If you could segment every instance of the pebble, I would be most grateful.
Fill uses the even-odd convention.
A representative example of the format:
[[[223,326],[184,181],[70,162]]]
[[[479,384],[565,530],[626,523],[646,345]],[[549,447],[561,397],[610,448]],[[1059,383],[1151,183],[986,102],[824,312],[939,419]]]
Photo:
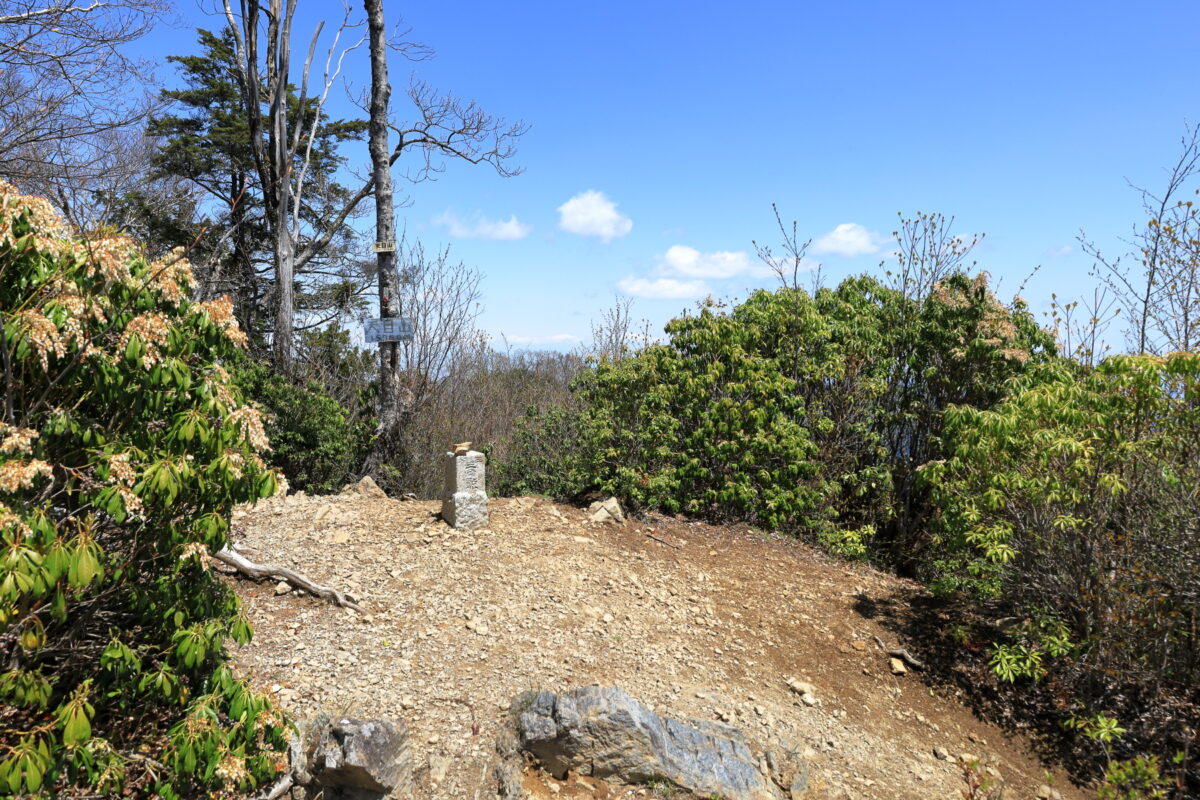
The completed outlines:
[[[444,782],[451,763],[451,759],[441,756],[431,755],[428,760],[429,762],[429,775],[431,784],[436,786]]]

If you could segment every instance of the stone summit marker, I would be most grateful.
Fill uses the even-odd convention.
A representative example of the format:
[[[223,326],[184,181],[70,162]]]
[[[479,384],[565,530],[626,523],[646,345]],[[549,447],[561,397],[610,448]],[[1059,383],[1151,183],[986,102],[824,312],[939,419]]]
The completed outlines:
[[[445,457],[444,488],[441,511],[442,518],[454,529],[468,530],[484,527],[488,524],[487,496],[485,489],[485,473],[486,457],[483,453],[469,449],[470,443],[456,446],[454,452],[447,452]]]

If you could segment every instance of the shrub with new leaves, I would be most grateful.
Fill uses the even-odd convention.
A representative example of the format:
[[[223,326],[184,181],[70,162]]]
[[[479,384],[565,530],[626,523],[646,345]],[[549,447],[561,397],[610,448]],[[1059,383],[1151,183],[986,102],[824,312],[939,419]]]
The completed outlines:
[[[1120,746],[1160,754],[1186,748],[1200,719],[1200,639],[1196,636],[1200,598],[1200,352],[1108,358],[1092,371],[1067,361],[1043,365],[1021,380],[1010,397],[989,412],[961,406],[946,414],[947,458],[923,469],[939,507],[937,588],[1002,601],[1025,619],[992,654],[993,669],[1004,679],[1048,678],[1066,711],[1076,717],[1115,712],[1130,731]]]
[[[242,339],[226,299],[197,304],[188,300],[189,269],[179,255],[151,264],[123,237],[75,241],[47,203],[0,184],[0,668],[0,794],[32,795],[233,796],[273,776],[284,763],[286,721],[226,665],[225,640],[247,641],[251,632],[232,593],[208,571],[203,556],[225,545],[232,505],[274,493],[278,481],[257,454],[267,446],[258,410],[243,403],[222,365]]]

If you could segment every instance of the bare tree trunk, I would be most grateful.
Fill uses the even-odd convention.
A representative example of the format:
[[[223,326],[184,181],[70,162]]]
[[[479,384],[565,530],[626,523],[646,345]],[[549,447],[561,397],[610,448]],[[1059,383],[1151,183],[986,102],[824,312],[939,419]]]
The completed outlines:
[[[273,231],[276,274],[276,305],[272,344],[277,368],[290,373],[293,357],[295,248],[292,235],[291,204],[292,199],[291,182],[292,153],[288,146],[287,93],[290,64],[291,21],[295,10],[295,0],[287,0],[286,10],[280,0],[270,0],[268,30],[268,89],[270,93],[269,118],[269,144],[276,188]]]
[[[382,0],[363,0],[368,22],[371,71],[372,77],[369,128],[369,149],[372,162],[376,211],[376,240],[385,245],[377,254],[377,265],[380,317],[385,318],[400,317],[396,264],[393,184],[391,172],[392,155],[389,149],[388,134],[390,88],[387,60],[387,42]],[[373,473],[390,458],[398,444],[403,421],[412,410],[402,398],[399,369],[400,348],[396,341],[379,342],[380,368],[380,414],[375,443],[364,467],[364,472]]]
[[[239,63],[241,87],[256,165],[261,180],[269,227],[273,241],[275,276],[275,309],[272,345],[276,366],[285,373],[291,369],[294,346],[294,279],[296,264],[293,220],[292,161],[296,148],[288,139],[288,82],[290,70],[291,28],[297,0],[270,0],[264,9],[254,0],[242,0],[240,28],[230,1],[226,0],[224,6],[227,19],[235,37]],[[258,60],[260,48],[258,22],[260,10],[266,13],[265,89],[268,108],[265,147],[263,143],[259,95],[260,78]],[[306,62],[304,76],[306,85],[308,66]]]

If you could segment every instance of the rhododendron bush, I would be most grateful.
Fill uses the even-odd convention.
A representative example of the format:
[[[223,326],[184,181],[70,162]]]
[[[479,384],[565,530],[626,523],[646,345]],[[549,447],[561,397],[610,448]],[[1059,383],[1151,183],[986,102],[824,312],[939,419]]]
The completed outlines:
[[[0,186],[0,584],[0,793],[59,796],[95,793],[166,796],[242,793],[283,769],[287,722],[226,665],[226,641],[246,642],[252,634],[233,594],[209,570],[204,556],[225,546],[231,507],[276,492],[279,481],[258,455],[268,447],[258,411],[243,401],[223,366],[243,340],[226,298],[205,303],[189,301],[190,270],[181,253],[150,263],[127,238],[75,239],[47,203]]]

